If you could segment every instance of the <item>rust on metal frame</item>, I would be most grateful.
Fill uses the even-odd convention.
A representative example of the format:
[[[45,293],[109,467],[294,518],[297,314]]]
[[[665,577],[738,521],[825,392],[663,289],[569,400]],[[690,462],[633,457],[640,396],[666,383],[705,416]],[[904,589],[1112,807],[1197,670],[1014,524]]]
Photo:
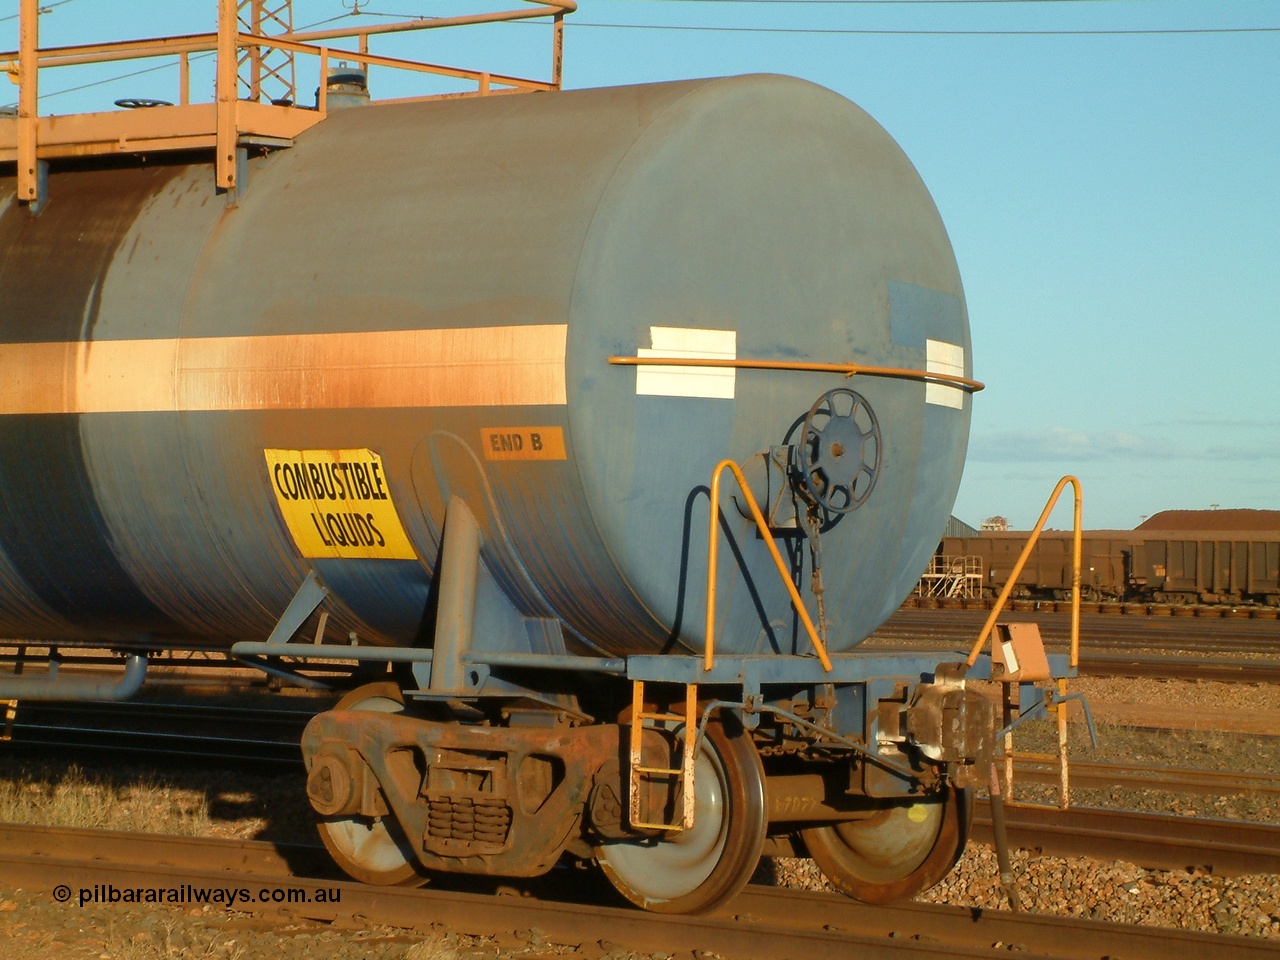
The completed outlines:
[[[38,39],[39,0],[20,0],[19,51],[0,52],[0,60],[19,85],[18,115],[0,118],[0,162],[16,162],[19,200],[31,204],[38,200],[38,161],[58,158],[174,150],[215,149],[217,187],[235,189],[237,147],[288,147],[297,135],[327,115],[326,78],[331,60],[353,61],[364,67],[377,66],[476,83],[476,90],[400,99],[422,100],[560,89],[563,48],[563,17],[577,9],[574,0],[520,0],[527,6],[505,11],[293,33],[288,0],[218,0],[217,32],[40,49]],[[551,78],[539,80],[369,53],[369,37],[373,35],[552,17]],[[158,58],[177,57],[179,68],[178,104],[147,108],[40,118],[38,111],[39,73],[54,67]],[[296,94],[262,102],[263,80],[273,78],[296,92],[292,61],[299,54],[318,58],[321,81],[316,109],[296,106]],[[215,51],[218,60],[215,96],[212,103],[190,103],[190,55]],[[331,40],[356,40],[356,50],[328,45]],[[268,37],[266,25],[285,30]],[[277,56],[278,68],[267,65],[273,53]],[[249,99],[241,99],[243,83]]]

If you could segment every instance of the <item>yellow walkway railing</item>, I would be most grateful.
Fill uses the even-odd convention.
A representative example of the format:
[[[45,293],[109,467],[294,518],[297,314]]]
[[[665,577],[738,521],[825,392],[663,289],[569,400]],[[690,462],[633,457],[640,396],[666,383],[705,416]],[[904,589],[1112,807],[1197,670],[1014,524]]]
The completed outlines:
[[[1046,523],[1062,492],[1068,484],[1072,484],[1074,495],[1072,574],[1072,594],[1070,640],[1070,665],[1073,670],[1078,667],[1081,588],[1082,528],[1082,488],[1078,478],[1068,475],[1059,481],[1047,502],[967,658],[967,666],[973,666],[987,641]],[[1065,701],[1068,681],[1064,678],[1057,681],[1060,700],[1055,709],[1057,722],[1058,752],[1056,756],[1040,754],[1014,754],[1012,733],[1006,734],[1004,758],[1007,796],[1011,799],[1015,756],[1031,759],[1056,759],[1059,764],[1060,778],[1059,789],[1061,806],[1065,809],[1070,804],[1069,770],[1067,755],[1067,710]],[[1004,698],[1007,723],[1009,707],[1009,691]]]
[[[1065,486],[1070,483],[1074,488],[1073,551],[1070,664],[1072,668],[1078,667],[1079,624],[1080,612],[1080,574],[1082,547],[1082,490],[1078,478],[1069,475],[1061,479],[1056,486],[1026,543],[967,658],[967,666],[973,666],[992,631],[1045,525]]]

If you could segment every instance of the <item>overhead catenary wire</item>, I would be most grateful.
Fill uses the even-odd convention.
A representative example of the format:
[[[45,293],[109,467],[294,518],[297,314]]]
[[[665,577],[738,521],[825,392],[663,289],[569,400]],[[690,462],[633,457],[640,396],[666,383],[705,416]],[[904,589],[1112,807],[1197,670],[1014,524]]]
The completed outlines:
[[[1264,34],[1280,33],[1280,25],[1164,28],[1023,28],[1003,29],[856,27],[788,27],[697,24],[601,23],[566,19],[566,27],[573,29],[697,32],[805,36],[852,36],[1036,38],[1053,37],[1157,37]],[[1161,0],[612,0],[612,2],[682,4],[688,6],[718,4],[788,5],[862,7],[889,6],[1029,6],[1119,4],[1155,4]],[[175,67],[172,62],[41,94],[44,100]],[[358,8],[299,28],[304,30],[355,17],[392,15]],[[42,13],[76,1],[72,0],[55,0],[40,7]],[[511,22],[546,26],[547,20],[531,19]],[[433,19],[427,15],[393,14],[408,19]],[[0,18],[0,22],[17,19],[15,14]],[[210,53],[191,58],[197,60],[211,57]]]
[[[663,3],[672,3],[692,5],[708,3],[750,3],[779,5],[798,4],[840,6],[928,6],[939,7],[953,5],[968,5],[972,6],[1005,4],[1022,5],[1079,4],[1102,3],[1161,3],[1167,0],[606,0],[606,2]]]
[[[46,3],[40,6],[39,13],[45,14],[56,8],[76,1],[74,0],[54,0],[54,2]],[[15,13],[4,17],[0,17],[0,23],[19,19],[19,14]]]
[[[1167,28],[1027,29],[994,30],[990,29],[854,28],[755,27],[710,25],[640,24],[616,24],[573,21],[571,27],[576,28],[618,29],[768,34],[815,35],[847,35],[969,37],[1142,36],[1253,34],[1280,33],[1280,26]],[[763,0],[746,0],[746,2],[763,2]]]

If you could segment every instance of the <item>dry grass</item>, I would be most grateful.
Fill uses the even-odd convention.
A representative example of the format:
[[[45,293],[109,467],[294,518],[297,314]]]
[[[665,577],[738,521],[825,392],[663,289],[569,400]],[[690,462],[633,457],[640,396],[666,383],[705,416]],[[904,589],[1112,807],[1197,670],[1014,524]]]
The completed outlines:
[[[405,952],[403,960],[459,960],[460,955],[456,936],[436,935],[431,938],[410,946]]]
[[[162,915],[157,929],[136,932],[130,935],[110,924],[105,936],[103,955],[116,960],[171,960],[176,956],[198,960],[244,960],[248,954],[247,947],[229,938],[220,931],[183,925],[178,917]]]
[[[142,777],[126,785],[89,773],[73,764],[54,777],[47,771],[23,767],[0,774],[0,821],[92,829],[106,829],[186,835],[208,835],[212,830],[207,800],[201,796],[150,777]]]
[[[57,758],[21,759],[0,753],[0,821],[100,829],[134,830],[162,834],[309,843],[317,841],[299,770],[257,772],[179,763],[160,770],[153,766],[120,763],[107,758],[68,763]]]
[[[188,960],[245,960],[270,954],[281,958],[314,956],[305,946],[309,939],[299,940],[287,932],[272,938],[269,932],[242,928],[237,931],[223,931],[183,917],[161,914],[149,930],[128,933],[136,925],[109,926],[104,938],[104,955],[114,960],[173,960],[176,956]],[[428,939],[407,945],[364,940],[369,952],[359,949],[360,939],[354,949],[338,940],[325,942],[337,955],[378,957],[382,960],[461,960],[457,934],[434,934]]]

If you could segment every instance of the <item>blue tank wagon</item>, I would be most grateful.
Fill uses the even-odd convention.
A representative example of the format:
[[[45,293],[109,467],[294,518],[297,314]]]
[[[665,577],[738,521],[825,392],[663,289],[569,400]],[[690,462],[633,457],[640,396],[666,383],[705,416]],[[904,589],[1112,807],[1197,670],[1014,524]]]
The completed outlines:
[[[566,856],[595,860],[626,898],[655,911],[708,911],[737,892],[763,852],[809,851],[841,890],[874,902],[910,895],[941,879],[963,850],[970,814],[967,786],[986,782],[993,722],[988,701],[964,687],[965,670],[920,656],[861,655],[856,648],[909,594],[946,524],[964,461],[974,383],[964,296],[947,234],[919,175],[891,138],[857,106],[816,85],[778,76],[747,76],[607,89],[366,106],[333,112],[284,148],[242,161],[232,206],[212,189],[207,158],[173,154],[54,161],[38,215],[17,197],[14,176],[0,183],[0,631],[39,640],[107,644],[136,658],[173,643],[202,642],[306,684],[310,659],[386,665],[386,680],[354,690],[306,729],[307,790],[324,842],[348,874],[370,883],[419,883],[427,871],[535,876]]]

